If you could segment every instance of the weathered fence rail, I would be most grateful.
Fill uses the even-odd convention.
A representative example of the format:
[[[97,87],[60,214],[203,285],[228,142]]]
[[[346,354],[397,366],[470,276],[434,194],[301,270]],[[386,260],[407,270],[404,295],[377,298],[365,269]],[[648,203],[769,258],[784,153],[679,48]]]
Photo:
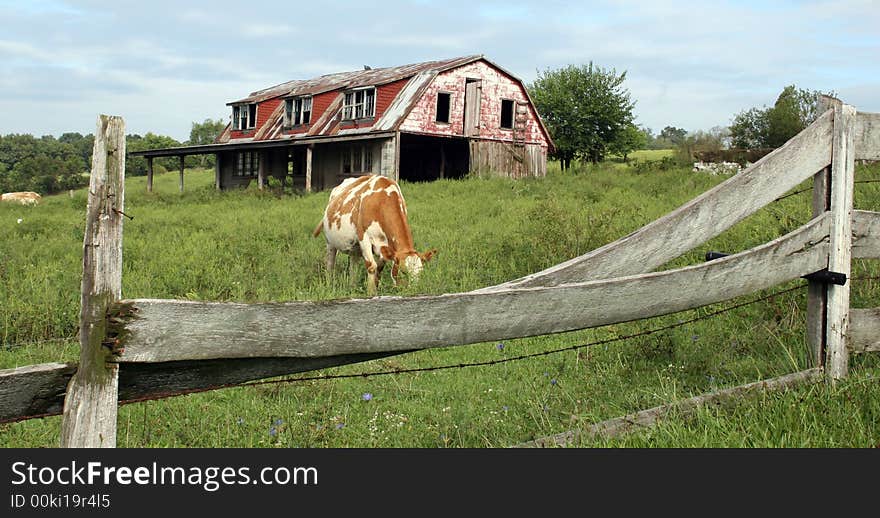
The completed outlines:
[[[414,297],[384,297],[339,301],[248,304],[141,299],[126,300],[115,290],[101,292],[93,309],[82,312],[93,317],[81,339],[83,353],[79,364],[47,364],[0,371],[0,421],[65,412],[64,444],[113,446],[116,402],[184,392],[363,361],[419,349],[550,334],[658,316],[732,299],[825,269],[849,275],[850,258],[880,258],[880,213],[852,209],[854,160],[880,160],[880,115],[860,113],[836,100],[828,100],[829,109],[806,130],[741,173],[632,234],[579,257],[527,277],[467,293]],[[830,381],[844,376],[849,353],[880,350],[880,308],[849,310],[849,287],[811,282],[810,339],[816,348],[816,361]],[[651,271],[715,236],[810,178],[814,178],[814,219],[795,231],[758,247],[703,264],[659,272]],[[103,218],[101,224],[118,224],[121,247],[121,220],[112,219],[122,204],[122,185],[117,199],[90,188],[89,218]],[[92,397],[81,397],[83,380]],[[102,209],[92,211],[92,197]]]
[[[154,362],[222,358],[263,357],[322,357],[363,352],[386,352],[467,344],[563,332],[647,318],[707,305],[762,290],[822,269],[827,265],[829,217],[826,213],[795,232],[758,248],[718,260],[675,270],[550,287],[518,288],[491,292],[413,297],[381,297],[330,302],[304,302],[247,304],[160,300],[122,300],[117,306],[119,332],[124,334],[125,351],[119,358],[119,362]]]

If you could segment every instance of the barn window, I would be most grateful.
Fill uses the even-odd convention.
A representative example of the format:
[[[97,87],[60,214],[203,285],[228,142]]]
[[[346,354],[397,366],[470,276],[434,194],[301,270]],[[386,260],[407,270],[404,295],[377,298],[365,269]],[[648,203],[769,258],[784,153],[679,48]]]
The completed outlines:
[[[232,121],[234,130],[242,130],[255,128],[257,115],[257,106],[255,102],[250,104],[239,105],[233,106],[233,112]]]
[[[237,159],[235,163],[235,175],[243,177],[251,176],[255,176],[259,168],[259,153],[255,152],[239,152],[237,155]]]
[[[438,92],[437,96],[436,115],[435,120],[438,122],[449,123],[450,117],[451,94],[447,92]]]
[[[371,87],[370,88],[353,90],[345,93],[342,115],[342,120],[348,120],[374,117],[375,113],[375,88]]]
[[[285,126],[296,126],[310,123],[310,119],[312,108],[312,96],[306,96],[290,99],[286,99],[285,104]]]
[[[514,125],[514,101],[512,100],[502,99],[501,106],[500,127],[504,129],[513,129]]]
[[[372,148],[368,145],[352,145],[343,149],[342,154],[342,174],[357,174],[372,172]]]

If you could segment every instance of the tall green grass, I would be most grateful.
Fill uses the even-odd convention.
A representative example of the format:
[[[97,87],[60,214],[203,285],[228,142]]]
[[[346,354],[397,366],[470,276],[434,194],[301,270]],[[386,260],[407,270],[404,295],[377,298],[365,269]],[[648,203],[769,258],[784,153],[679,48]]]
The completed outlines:
[[[620,342],[495,365],[363,378],[316,380],[230,389],[122,406],[119,417],[119,446],[370,447],[493,447],[506,446],[709,391],[805,368],[804,293],[800,291],[689,325]],[[379,292],[406,295],[465,291],[509,280],[548,267],[626,235],[724,180],[682,169],[639,174],[618,164],[582,167],[566,175],[553,168],[545,179],[469,178],[465,180],[402,184],[418,249],[438,248],[419,283],[395,289],[386,270]],[[326,204],[327,192],[295,195],[253,189],[216,193],[211,170],[191,170],[186,172],[186,192],[177,193],[177,174],[157,175],[153,195],[145,192],[144,178],[127,178],[125,212],[135,217],[124,225],[124,298],[169,298],[247,302],[333,299],[365,296],[363,265],[357,265],[357,285],[351,285],[342,259],[333,278],[323,273],[324,240],[310,235]],[[0,369],[48,361],[75,360],[85,196],[85,191],[47,198],[37,207],[0,205]],[[581,445],[664,446],[761,446],[818,445],[870,446],[880,441],[874,413],[880,392],[870,376],[880,375],[875,357],[853,358],[854,378],[865,418],[827,425],[839,430],[831,442],[759,432],[745,440],[732,427],[741,414],[745,431],[769,419],[781,427],[806,412],[812,416],[800,434],[816,434],[823,414],[839,416],[848,411],[838,392],[810,387],[782,396],[780,409],[746,400],[740,414],[702,414],[623,442],[590,441]],[[423,351],[325,371],[318,374],[343,374],[479,362],[556,349],[631,334],[704,314],[724,304],[655,319],[559,335]],[[775,203],[663,268],[699,263],[707,250],[735,252],[759,245],[809,221],[809,193]],[[0,446],[51,446],[58,443],[58,417],[0,426]],[[877,281],[853,281],[853,301],[857,307],[879,306]],[[880,211],[880,187],[865,183],[856,188],[856,207]],[[875,261],[858,261],[855,275],[880,275]],[[858,167],[857,178],[880,178],[880,168]],[[806,399],[803,406],[788,406],[785,397]]]

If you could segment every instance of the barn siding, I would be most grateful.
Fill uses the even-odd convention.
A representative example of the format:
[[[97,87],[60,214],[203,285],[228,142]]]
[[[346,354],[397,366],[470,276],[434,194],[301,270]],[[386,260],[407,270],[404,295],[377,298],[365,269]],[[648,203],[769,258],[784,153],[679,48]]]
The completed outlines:
[[[408,78],[377,87],[376,109],[375,118],[377,120],[381,118],[390,105],[407,83],[409,80]]]
[[[546,175],[546,147],[536,144],[529,144],[519,147],[507,142],[472,139],[470,143],[471,170],[481,176],[507,176],[513,178],[520,178],[528,176],[535,176],[542,177]]]
[[[271,115],[282,102],[282,99],[276,98],[258,104],[256,129],[258,132],[269,119]]]
[[[482,85],[480,116],[480,138],[513,141],[513,131],[502,129],[500,123],[501,101],[505,98],[528,104],[528,96],[519,82],[482,60],[440,73],[428,87],[400,127],[400,131],[449,136],[463,136],[465,83],[467,79],[481,79]],[[547,147],[548,141],[537,121],[537,114],[530,104],[526,123],[525,142]],[[442,92],[451,92],[450,123],[436,123],[436,107],[437,93]]]

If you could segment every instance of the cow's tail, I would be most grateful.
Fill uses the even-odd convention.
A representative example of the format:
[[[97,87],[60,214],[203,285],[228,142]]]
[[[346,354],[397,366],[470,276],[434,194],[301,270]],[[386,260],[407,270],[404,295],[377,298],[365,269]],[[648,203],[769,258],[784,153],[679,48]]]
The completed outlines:
[[[313,237],[318,237],[320,234],[323,228],[323,221],[324,220],[320,221],[316,227],[313,232]]]

